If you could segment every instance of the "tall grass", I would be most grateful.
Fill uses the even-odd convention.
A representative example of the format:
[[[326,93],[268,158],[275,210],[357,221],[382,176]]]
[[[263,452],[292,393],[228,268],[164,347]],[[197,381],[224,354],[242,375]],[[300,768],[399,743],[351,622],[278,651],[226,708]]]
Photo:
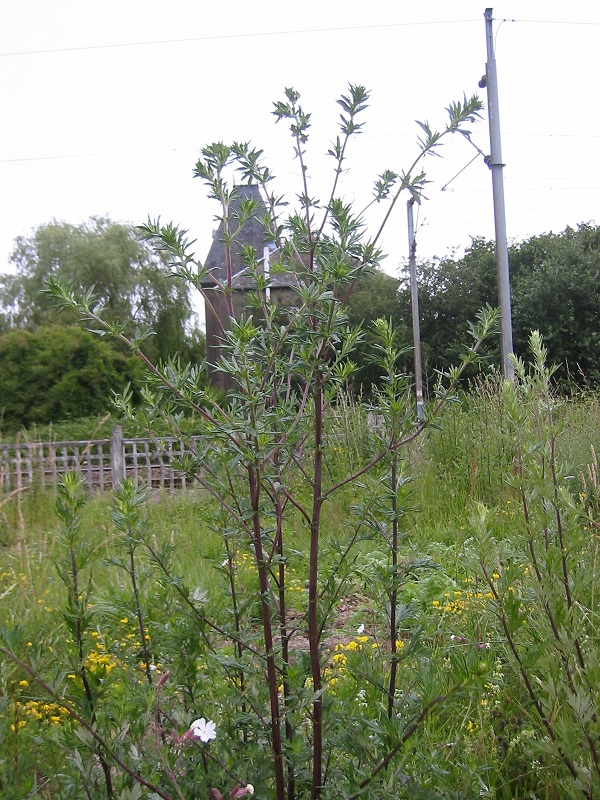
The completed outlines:
[[[513,473],[514,446],[507,431],[499,378],[495,377],[479,380],[446,407],[424,438],[419,441],[408,457],[417,477],[414,482],[415,508],[411,526],[416,541],[459,545],[468,508],[477,500],[502,509],[514,496],[506,478]],[[53,491],[34,485],[21,492],[4,491],[0,498],[0,542],[4,563],[14,566],[15,572],[37,574],[38,570],[51,571],[56,522]],[[155,493],[148,505],[149,526],[157,540],[168,540],[176,543],[183,571],[195,569],[196,559],[210,559],[220,552],[221,541],[202,520],[210,515],[210,502],[207,494],[199,490],[181,494]],[[557,447],[562,461],[572,466],[574,481],[592,497],[598,493],[597,455],[600,451],[600,399],[595,393],[562,399],[557,410]],[[369,424],[369,409],[347,398],[333,410],[327,421],[326,471],[330,474],[358,469],[372,451],[374,433]],[[110,521],[110,495],[95,494],[84,511],[86,534],[109,555],[114,531]],[[325,513],[325,528],[332,533],[341,529],[347,520],[349,506],[356,497],[353,488],[345,495],[327,502]],[[299,524],[295,535],[302,541],[302,528]]]
[[[556,798],[551,781],[566,780],[559,763],[543,741],[531,703],[511,669],[511,657],[490,604],[497,586],[508,592],[511,578],[505,560],[524,540],[523,516],[516,479],[527,467],[509,425],[512,413],[499,380],[487,379],[463,393],[441,415],[418,448],[406,456],[416,477],[408,489],[400,515],[396,589],[399,602],[399,681],[405,688],[404,704],[435,688],[434,664],[441,663],[456,680],[469,676],[471,689],[426,722],[382,784],[388,796],[400,798],[429,789],[431,797],[473,796],[475,790],[495,800],[520,796]],[[380,674],[352,632],[364,625],[370,648],[381,642],[385,628],[389,563],[380,528],[362,530],[353,559],[339,573],[336,566],[348,541],[355,535],[356,516],[374,504],[383,487],[376,476],[342,492],[323,506],[322,570],[331,572],[332,592],[339,605],[324,642],[332,650],[328,679],[349,705],[378,703],[374,684]],[[4,628],[19,627],[21,645],[49,664],[65,601],[65,588],[54,567],[62,544],[53,491],[33,489],[0,499],[5,534],[0,575],[0,606]],[[145,538],[159,556],[166,547],[172,554],[171,576],[193,597],[206,598],[221,625],[231,626],[232,611],[221,562],[226,557],[214,502],[204,490],[177,495],[154,494],[146,505]],[[0,700],[7,715],[0,737],[0,785],[6,798],[63,796],[70,799],[78,794],[47,774],[65,769],[63,750],[68,732],[41,719],[39,733],[16,750],[10,714],[17,708],[35,711],[32,689],[13,666],[0,662]],[[580,533],[598,531],[600,502],[597,454],[600,450],[600,413],[597,395],[554,399],[556,462],[574,465],[564,479],[582,510],[565,512],[568,533],[584,548]],[[179,617],[165,581],[160,582],[155,563],[141,561],[141,597],[148,610],[147,623],[153,645],[171,658],[170,668],[180,676],[179,688],[189,706],[222,690],[206,662],[201,639],[207,633]],[[79,524],[86,548],[93,554],[94,632],[106,644],[131,622],[131,595],[125,571],[111,568],[122,557],[123,532],[116,524],[110,495],[92,495],[82,509]],[[337,407],[326,422],[325,470],[331,479],[366,462],[376,433],[367,426],[367,409],[349,401]],[[290,598],[299,620],[305,611],[309,539],[303,526],[291,510],[285,518],[294,544],[287,563]],[[487,506],[485,522],[491,591],[474,558],[480,504]],[[260,611],[251,589],[256,575],[240,555],[240,601],[248,604],[250,619]],[[228,669],[237,670],[236,652],[223,646],[215,655]],[[46,760],[46,775],[39,785],[23,776]],[[585,601],[592,614],[596,603],[593,583],[585,583]],[[122,646],[120,658],[139,664],[141,655]],[[119,687],[107,674],[104,679],[117,703]],[[291,670],[305,669],[305,656],[299,650]],[[134,687],[138,703],[151,703],[153,697]],[[428,659],[418,660],[417,641],[427,646]],[[540,495],[540,520],[547,514],[547,495]],[[532,443],[528,458],[539,458],[541,446]],[[341,727],[331,735],[342,740],[350,734]],[[537,489],[527,496],[528,508],[536,504]],[[586,579],[596,574],[592,552]],[[530,592],[521,573],[514,584]],[[344,589],[336,595],[335,581]]]

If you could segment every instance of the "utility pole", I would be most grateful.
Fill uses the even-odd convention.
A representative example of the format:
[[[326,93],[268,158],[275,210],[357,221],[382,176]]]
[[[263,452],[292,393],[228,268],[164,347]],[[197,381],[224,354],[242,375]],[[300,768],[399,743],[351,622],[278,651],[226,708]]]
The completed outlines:
[[[412,197],[407,203],[408,236],[411,297],[412,321],[414,349],[415,380],[416,398],[417,419],[420,423],[424,419],[423,406],[422,375],[418,297],[418,291],[416,275],[416,241],[414,232],[413,207],[415,201]]]
[[[270,249],[268,245],[263,246],[263,268],[264,276],[267,282],[267,286],[265,296],[267,304],[270,304],[271,299],[270,276]]]
[[[502,159],[496,63],[494,49],[492,8],[486,8],[485,13],[487,55],[486,72],[484,83],[487,87],[489,129],[490,133],[490,155],[488,165],[492,173],[497,275],[501,328],[501,349],[502,371],[505,378],[513,379],[515,372],[508,356],[513,352],[510,284],[506,224]]]

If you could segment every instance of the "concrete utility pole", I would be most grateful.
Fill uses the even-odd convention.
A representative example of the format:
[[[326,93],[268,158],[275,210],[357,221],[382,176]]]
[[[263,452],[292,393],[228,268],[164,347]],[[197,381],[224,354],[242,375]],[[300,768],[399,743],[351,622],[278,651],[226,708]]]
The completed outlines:
[[[415,201],[412,197],[407,203],[410,281],[411,291],[411,300],[414,354],[417,420],[421,422],[424,418],[423,409],[422,375],[419,314],[418,299],[418,291],[416,275],[416,241],[414,232],[413,207]]]
[[[487,57],[485,83],[487,87],[488,111],[491,153],[488,164],[492,174],[495,232],[498,293],[501,321],[501,348],[502,370],[504,377],[510,379],[514,378],[514,369],[508,357],[513,351],[509,269],[505,209],[502,159],[496,63],[494,51],[492,8],[486,8],[485,13]]]

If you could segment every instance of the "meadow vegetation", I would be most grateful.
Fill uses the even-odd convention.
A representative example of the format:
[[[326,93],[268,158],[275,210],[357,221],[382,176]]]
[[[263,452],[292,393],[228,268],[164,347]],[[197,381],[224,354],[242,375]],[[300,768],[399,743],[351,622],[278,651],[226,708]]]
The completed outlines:
[[[293,88],[273,108],[277,121],[289,125],[302,183],[296,210],[272,190],[273,174],[248,142],[205,146],[195,171],[219,205],[226,259],[224,278],[195,258],[185,231],[150,220],[141,233],[168,259],[174,280],[184,280],[227,305],[218,364],[231,387],[226,403],[207,385],[204,371],[177,358],[154,364],[144,348],[150,334],[108,317],[90,289],[80,297],[74,284],[50,278],[47,291],[60,306],[137,354],[148,371],[139,410],[127,390],[113,399],[116,410],[150,431],[166,426],[187,445],[177,467],[196,487],[186,496],[157,496],[125,479],[112,496],[88,497],[74,474],[66,475],[55,496],[32,489],[1,498],[4,567],[0,575],[0,792],[5,798],[41,797],[68,800],[184,800],[259,797],[288,800],[516,797],[593,799],[600,790],[598,600],[595,584],[598,559],[597,397],[564,400],[555,394],[541,336],[531,334],[529,362],[514,359],[515,381],[490,376],[459,395],[456,388],[496,329],[498,313],[485,306],[468,329],[457,365],[446,369],[423,420],[416,420],[409,381],[400,366],[404,351],[389,319],[375,319],[367,342],[379,375],[367,405],[349,401],[348,385],[357,368],[352,356],[365,333],[349,322],[346,306],[358,279],[381,263],[380,237],[402,192],[419,202],[426,180],[421,163],[452,135],[468,138],[482,106],[476,96],[451,104],[441,131],[422,121],[416,156],[408,170],[383,172],[375,182],[372,205],[383,204],[381,224],[372,234],[341,191],[349,143],[360,132],[369,92],[354,85],[340,99],[339,133],[329,152],[335,177],[324,202],[313,196],[307,159],[310,119]],[[239,241],[245,222],[258,217],[275,249],[268,274],[261,254]],[[294,276],[294,301],[284,309],[268,302],[271,273],[283,270]],[[236,317],[233,299],[234,254],[253,283],[247,314]],[[266,205],[241,197],[230,175],[259,186]],[[196,418],[193,441],[185,427],[191,414]]]
[[[600,405],[595,394],[561,399],[548,391],[541,365],[512,389],[493,376],[456,395],[437,421],[403,456],[402,469],[414,478],[405,486],[401,515],[397,587],[400,612],[395,653],[398,668],[393,719],[389,719],[385,687],[391,668],[389,625],[391,560],[384,522],[364,513],[374,497],[369,480],[333,498],[324,508],[323,548],[318,565],[334,605],[323,639],[323,693],[330,753],[324,796],[350,797],[390,751],[398,750],[363,792],[372,797],[593,797],[600,784],[594,748],[597,732],[597,575],[600,490],[596,452],[600,443]],[[267,729],[256,731],[254,713],[269,715],[263,670],[253,651],[259,632],[260,610],[254,553],[230,532],[225,540],[218,529],[219,507],[204,490],[148,498],[127,485],[116,495],[82,496],[70,479],[58,494],[34,489],[2,501],[3,563],[0,582],[4,642],[22,663],[4,656],[1,663],[0,782],[3,797],[106,797],[102,758],[109,760],[114,797],[205,796],[208,788],[253,786],[259,797],[274,791],[265,749]],[[310,723],[312,690],[306,635],[309,538],[298,514],[289,508],[284,521],[295,546],[285,563],[288,612],[297,625],[289,639],[291,710],[302,737]],[[366,424],[367,409],[347,401],[331,411],[327,426],[326,471],[332,481],[369,461],[378,436]],[[215,740],[178,742],[196,717],[215,722]],[[295,739],[289,753],[296,761],[298,797],[303,797],[307,754]],[[114,753],[155,788],[147,789],[115,766]],[[341,555],[353,540],[355,552],[340,571]],[[238,651],[235,639],[243,624],[244,650]],[[78,588],[73,584],[72,559],[78,564]],[[237,581],[236,606],[232,607],[231,580]],[[90,733],[102,733],[105,748]]]

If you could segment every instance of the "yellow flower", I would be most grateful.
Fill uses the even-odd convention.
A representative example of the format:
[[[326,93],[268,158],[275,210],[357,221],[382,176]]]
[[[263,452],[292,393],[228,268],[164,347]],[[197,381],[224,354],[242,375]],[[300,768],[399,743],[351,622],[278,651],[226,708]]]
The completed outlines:
[[[30,683],[26,680],[24,679],[19,682],[19,686],[23,687],[27,687],[29,684]]]

